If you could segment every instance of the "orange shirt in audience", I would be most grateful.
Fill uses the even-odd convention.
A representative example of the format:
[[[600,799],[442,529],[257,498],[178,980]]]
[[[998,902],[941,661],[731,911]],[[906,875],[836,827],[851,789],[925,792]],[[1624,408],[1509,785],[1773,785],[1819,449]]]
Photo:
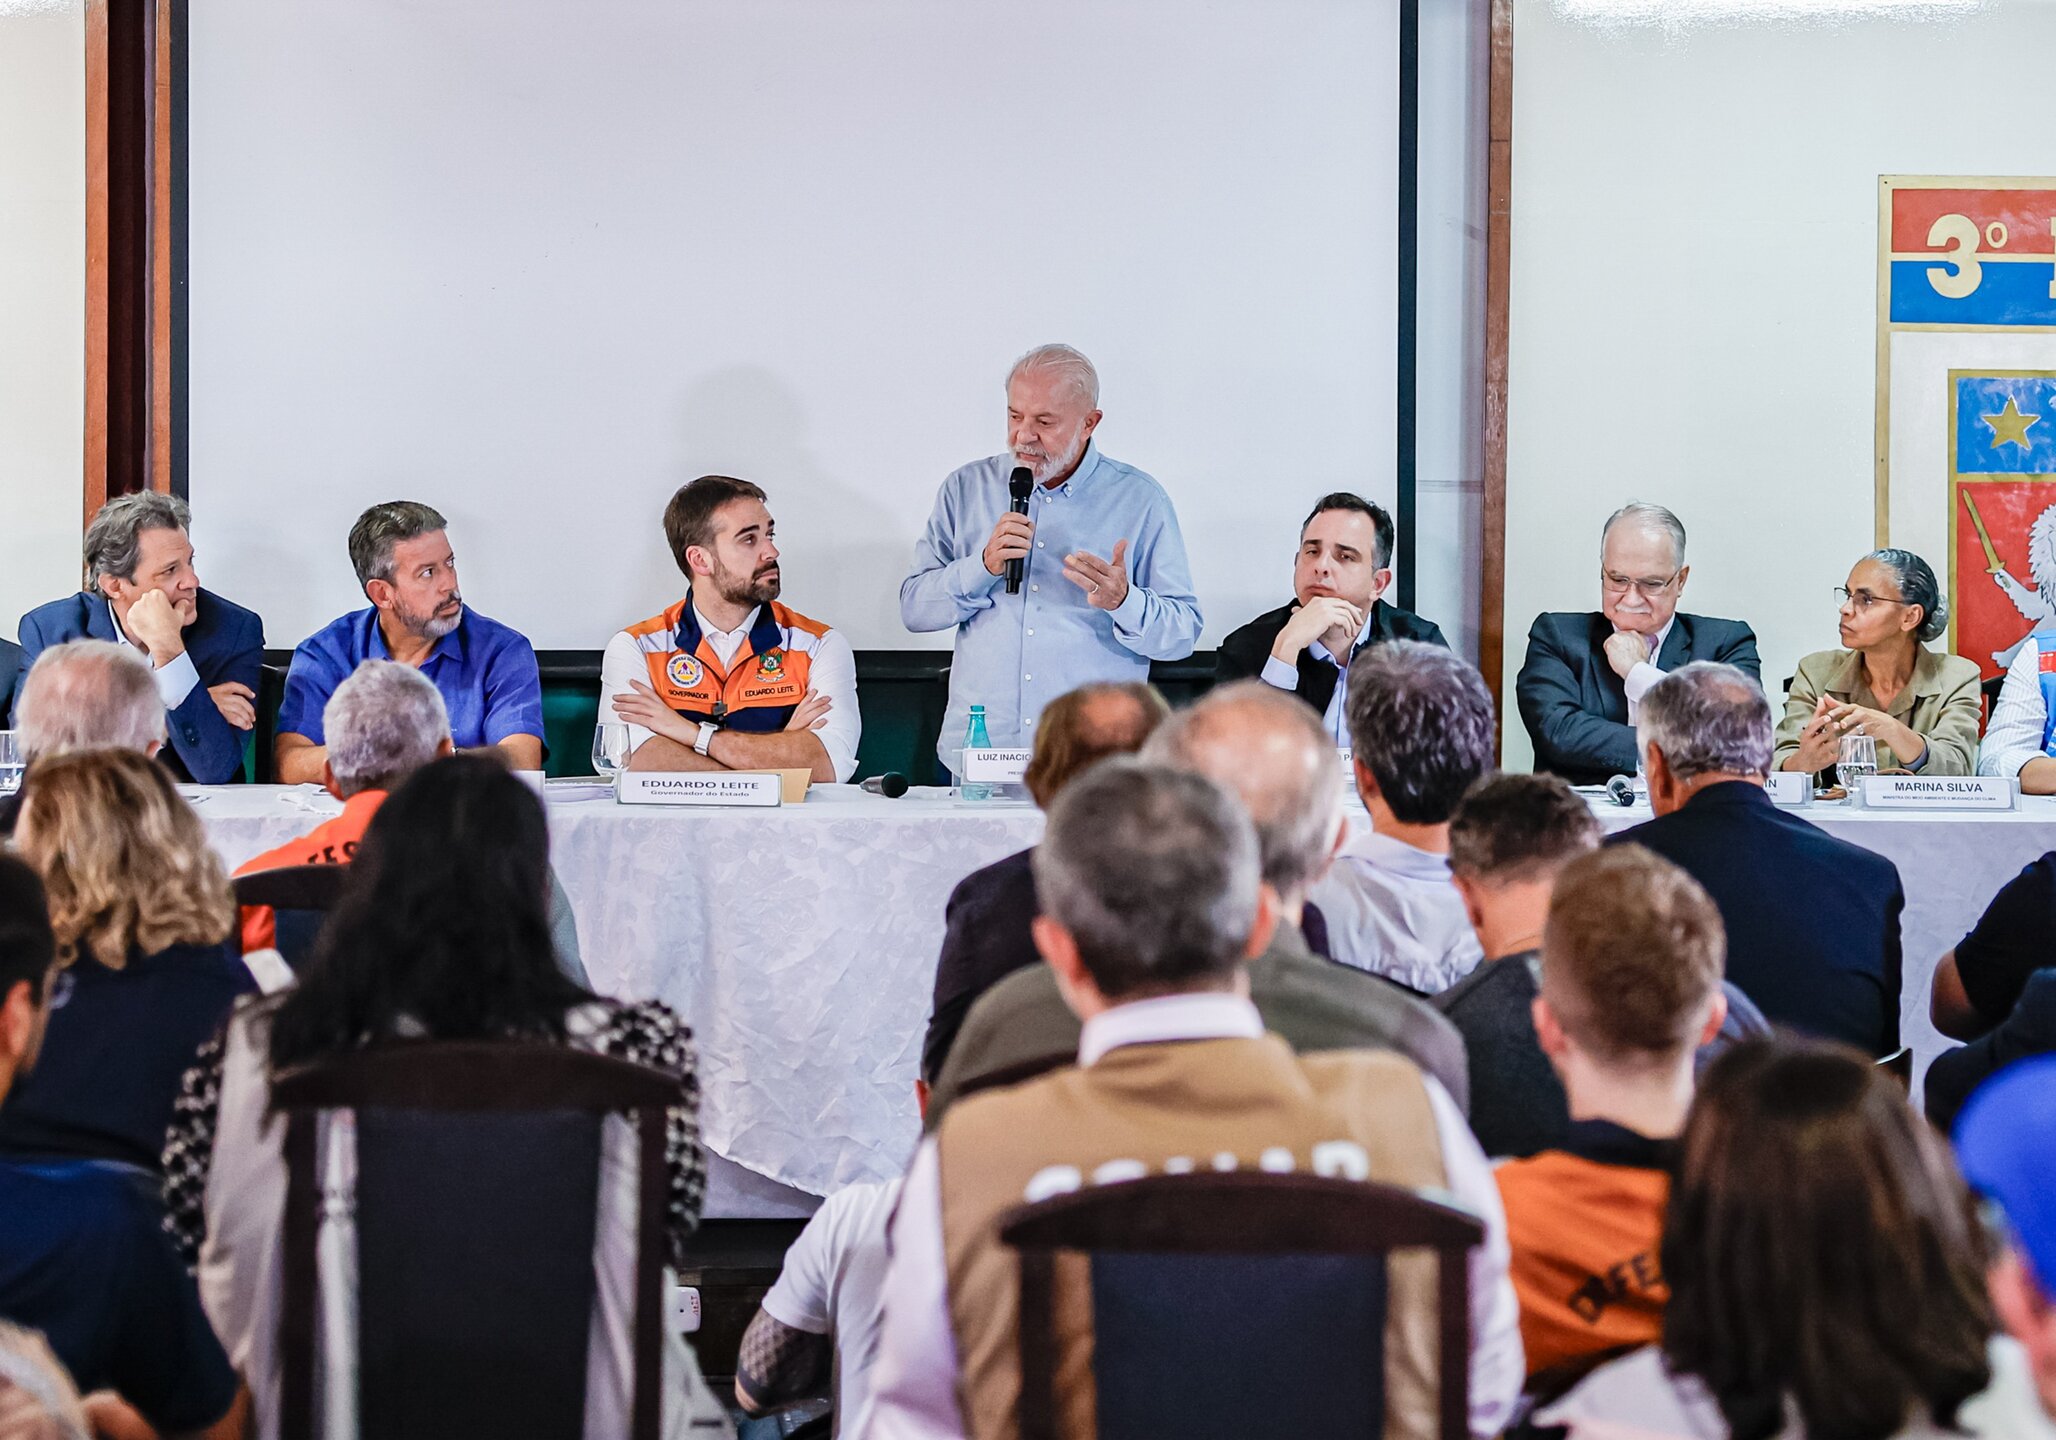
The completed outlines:
[[[234,871],[237,877],[261,871],[312,864],[346,864],[351,860],[372,818],[388,793],[382,790],[363,790],[345,800],[343,811],[305,835],[252,858]],[[275,913],[270,906],[245,906],[241,908],[242,949],[245,954],[276,946]]]
[[[1519,1300],[1521,1333],[1530,1376],[1587,1356],[1658,1340],[1669,1292],[1660,1270],[1659,1245],[1670,1180],[1671,1142],[1652,1140],[1607,1121],[1574,1121],[1564,1147],[1503,1164],[1495,1171],[1506,1213],[1513,1280]]]

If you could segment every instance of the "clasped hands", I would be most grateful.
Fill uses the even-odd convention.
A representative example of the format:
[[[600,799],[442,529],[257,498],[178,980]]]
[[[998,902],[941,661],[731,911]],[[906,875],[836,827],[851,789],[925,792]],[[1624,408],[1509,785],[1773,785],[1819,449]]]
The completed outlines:
[[[1925,745],[1918,734],[1890,716],[1874,708],[1838,701],[1832,695],[1822,694],[1800,733],[1800,744],[1789,768],[1815,773],[1839,762],[1841,739],[1850,734],[1867,734],[1890,748],[1903,762],[1918,759]]]
[[[1127,540],[1116,541],[1110,562],[1086,551],[1075,551],[1064,558],[1063,575],[1085,592],[1089,605],[1109,612],[1119,607],[1130,591],[1126,562]],[[999,519],[981,552],[986,571],[996,576],[1004,573],[1007,562],[1026,558],[1032,546],[1033,524],[1028,516],[1009,511]]]

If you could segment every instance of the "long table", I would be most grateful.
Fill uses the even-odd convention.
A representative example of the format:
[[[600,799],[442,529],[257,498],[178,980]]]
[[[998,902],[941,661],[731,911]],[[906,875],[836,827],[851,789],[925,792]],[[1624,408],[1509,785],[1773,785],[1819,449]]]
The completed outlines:
[[[698,1037],[704,1139],[716,1156],[707,1211],[711,1215],[804,1214],[817,1197],[856,1181],[899,1174],[919,1133],[913,1088],[948,892],[969,871],[1036,842],[1043,821],[1033,808],[972,806],[930,789],[890,801],[847,786],[816,786],[803,804],[756,811],[619,806],[609,798],[549,798],[553,861],[577,912],[584,960],[598,990],[621,997],[660,997],[687,1017]],[[1948,1044],[1928,1025],[1926,995],[1936,960],[1959,940],[2003,881],[2056,844],[2056,800],[2028,796],[2012,815],[1886,816],[1826,803],[1805,808],[1807,819],[1896,861],[1907,891],[1902,1031],[1921,1068]],[[311,787],[230,787],[196,792],[213,844],[231,866],[305,831],[339,807]],[[1600,809],[1609,829],[1648,819],[1648,810]]]

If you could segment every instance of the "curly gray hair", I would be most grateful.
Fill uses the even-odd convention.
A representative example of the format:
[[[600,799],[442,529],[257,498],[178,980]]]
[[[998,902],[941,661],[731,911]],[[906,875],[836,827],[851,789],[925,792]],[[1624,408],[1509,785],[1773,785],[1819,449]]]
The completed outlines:
[[[433,682],[413,668],[390,661],[366,660],[335,689],[323,710],[328,763],[338,791],[346,797],[366,789],[389,789],[433,760],[451,733],[445,703]]]

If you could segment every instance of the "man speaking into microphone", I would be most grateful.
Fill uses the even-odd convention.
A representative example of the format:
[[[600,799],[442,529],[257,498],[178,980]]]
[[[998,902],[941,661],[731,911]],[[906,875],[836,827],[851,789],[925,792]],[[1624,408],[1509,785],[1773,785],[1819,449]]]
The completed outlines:
[[[1203,625],[1176,516],[1168,495],[1151,475],[1102,454],[1091,438],[1101,418],[1098,375],[1086,356],[1068,345],[1044,345],[1018,359],[1006,381],[1009,451],[962,466],[944,480],[900,596],[903,622],[911,632],[957,630],[948,705],[936,748],[944,766],[958,773],[971,705],[983,706],[990,742],[1001,748],[1032,745],[1036,720],[1048,702],[1088,681],[1146,681],[1151,661],[1190,655]],[[1026,513],[1015,513],[1010,483],[1018,469],[1027,471]],[[1019,564],[1018,582],[1008,583],[1011,562]]]

